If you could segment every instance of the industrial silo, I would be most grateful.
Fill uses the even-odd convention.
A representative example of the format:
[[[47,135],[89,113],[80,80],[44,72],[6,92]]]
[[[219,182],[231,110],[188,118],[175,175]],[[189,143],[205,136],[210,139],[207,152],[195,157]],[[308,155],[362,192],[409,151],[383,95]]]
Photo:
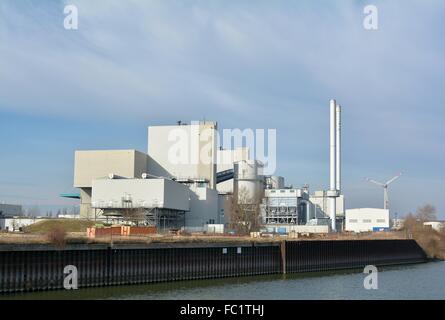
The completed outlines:
[[[263,176],[259,175],[259,171],[261,164],[257,161],[248,161],[245,160],[234,163],[234,190],[237,197],[239,203],[248,204],[258,204],[261,200],[263,192],[264,187]]]
[[[269,189],[283,189],[285,186],[284,179],[285,178],[281,176],[277,176],[273,175],[275,176],[266,176],[265,178],[266,184],[266,188]]]

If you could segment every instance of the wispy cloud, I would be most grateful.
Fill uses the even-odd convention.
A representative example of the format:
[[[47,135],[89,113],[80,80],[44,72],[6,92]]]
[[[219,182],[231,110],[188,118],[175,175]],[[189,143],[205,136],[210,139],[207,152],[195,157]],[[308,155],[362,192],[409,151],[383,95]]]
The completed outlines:
[[[112,121],[137,121],[145,117],[148,122],[199,119],[204,117],[219,120],[223,126],[277,128],[280,147],[278,166],[295,184],[303,180],[321,186],[327,179],[327,165],[319,160],[327,158],[327,101],[334,96],[344,105],[345,182],[357,181],[357,174],[379,172],[385,175],[405,169],[416,178],[445,177],[441,165],[445,160],[445,132],[443,128],[445,91],[441,88],[445,82],[445,45],[443,41],[445,3],[441,1],[374,1],[379,10],[379,31],[365,31],[362,26],[364,1],[339,1],[322,5],[309,1],[181,1],[177,0],[137,1],[102,1],[72,0],[79,10],[79,31],[68,31],[63,28],[63,2],[3,1],[0,5],[0,111],[46,115],[80,120],[96,118]],[[306,162],[318,175],[306,178],[306,169],[291,166],[297,158]]]

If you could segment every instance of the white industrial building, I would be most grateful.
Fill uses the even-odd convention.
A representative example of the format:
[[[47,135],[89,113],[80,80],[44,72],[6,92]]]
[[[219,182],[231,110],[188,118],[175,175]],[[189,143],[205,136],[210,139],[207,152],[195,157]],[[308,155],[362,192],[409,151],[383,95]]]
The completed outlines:
[[[238,203],[255,205],[260,203],[263,196],[264,190],[264,177],[262,174],[262,165],[259,161],[253,160],[243,160],[235,163],[234,166],[234,194],[237,195],[237,199]]]
[[[23,228],[27,226],[35,223],[38,221],[43,221],[44,219],[39,218],[35,217],[31,217],[11,216],[6,216],[1,217],[0,215],[0,231],[13,232],[22,231]]]
[[[359,232],[382,231],[388,231],[390,226],[389,209],[367,208],[357,208],[355,209],[347,209],[345,212],[345,230],[347,231],[359,233]]]
[[[426,226],[430,226],[433,230],[437,231],[441,231],[445,226],[445,221],[430,221],[422,223]]]
[[[313,206],[309,201],[309,197],[307,191],[302,189],[267,189],[261,206],[262,210],[262,216],[263,224],[270,225],[280,224],[281,225],[304,225],[314,218],[314,213]]]
[[[261,214],[263,223],[266,227],[278,229],[288,232],[294,231],[301,232],[324,232],[342,230],[344,218],[344,198],[341,194],[341,107],[337,104],[335,100],[330,100],[330,142],[329,146],[330,154],[330,181],[329,190],[325,191],[318,191],[310,196],[307,188],[303,187],[302,189],[284,188],[284,179],[270,177],[265,180],[267,188],[261,206]],[[280,185],[279,189],[272,186],[275,185]]]
[[[219,203],[218,198],[218,192],[214,189],[204,187],[197,185],[192,185],[190,188],[190,212],[186,213],[185,218],[185,228],[189,230],[194,230],[199,231],[203,228],[205,228],[207,224],[217,224],[224,223],[220,218],[218,212],[218,207]]]
[[[230,210],[230,204],[233,191],[233,173],[234,163],[229,161],[224,163],[227,172],[220,177],[222,182],[226,182],[226,192],[217,193],[217,171],[216,122],[202,121],[189,124],[180,123],[170,126],[153,126],[148,128],[148,154],[133,150],[103,150],[75,151],[74,186],[80,189],[80,212],[82,217],[92,219],[123,219],[127,216],[142,215],[145,223],[171,228],[185,227],[190,230],[203,230],[206,225],[226,223],[225,211]],[[234,155],[233,161],[246,158],[247,150],[240,149],[228,151]],[[76,197],[67,193],[66,197]]]
[[[329,218],[329,214],[331,210],[330,207],[332,203],[329,201],[328,192],[324,190],[320,191],[316,191],[311,195],[309,197],[309,201],[314,205],[315,215],[317,217],[324,217]],[[335,205],[336,225],[337,230],[343,230],[344,226],[345,204],[343,195],[339,195],[336,199]]]
[[[80,215],[85,218],[95,218],[95,213],[92,208],[91,203],[93,180],[108,177],[110,173],[116,176],[127,178],[141,178],[143,173],[147,172],[148,159],[148,155],[135,150],[89,150],[87,151],[76,151],[74,165],[74,187],[79,188],[80,192]]]
[[[178,180],[190,180],[195,181],[199,179],[212,189],[216,189],[216,177],[217,127],[217,123],[212,121],[201,121],[188,124],[183,124],[179,121],[177,125],[163,126],[150,126],[148,129],[148,173],[156,176],[165,177],[174,177]]]
[[[153,225],[155,224],[164,226],[170,228],[176,228],[183,225],[184,213],[190,210],[190,199],[189,189],[185,186],[168,179],[134,179],[118,178],[111,176],[104,179],[97,179],[92,181],[92,209],[97,213],[98,209],[102,216],[111,217],[124,217],[129,216],[135,219],[139,219]]]
[[[277,232],[281,230],[286,233],[292,232],[307,233],[327,233],[330,229],[330,219],[326,212],[321,210],[318,205],[310,201],[310,197],[307,188],[296,189],[294,188],[281,188],[279,189],[265,189],[264,196],[261,206],[261,215],[262,223],[266,226],[268,231],[273,232]]]
[[[284,177],[280,176],[265,176],[265,185],[266,189],[284,189],[285,187],[285,182]]]
[[[403,229],[404,225],[405,219],[401,218],[396,218],[392,219],[392,226],[391,228],[395,230],[399,230]]]
[[[220,179],[223,180],[219,182],[216,187],[220,194],[233,194],[234,190],[234,182],[233,175],[235,168],[235,163],[242,161],[252,161],[249,154],[250,150],[246,148],[238,148],[231,150],[219,149],[217,152],[217,172],[223,177],[227,177],[227,179]]]
[[[10,204],[0,203],[0,231],[12,232],[21,231],[25,227],[29,225],[33,224],[38,221],[41,221],[45,219],[38,217],[29,217],[23,216],[23,210],[21,205]]]
[[[318,192],[310,196],[307,188],[289,188],[285,186],[284,178],[279,176],[264,176],[262,172],[262,163],[250,157],[249,148],[239,148],[232,150],[217,149],[217,123],[212,121],[203,121],[186,124],[179,122],[175,125],[159,126],[149,126],[148,131],[148,154],[134,150],[92,150],[75,152],[74,187],[81,189],[79,195],[67,194],[62,196],[73,198],[80,198],[80,215],[85,218],[94,219],[106,219],[121,218],[127,215],[142,215],[145,223],[171,228],[184,227],[190,230],[206,230],[207,225],[230,224],[233,203],[249,206],[254,210],[260,206],[262,224],[274,226],[286,226],[289,230],[304,226],[327,226],[334,231],[341,228],[344,215],[344,199],[341,194],[340,181],[340,108],[333,99],[331,105],[330,164],[330,190]]]
[[[231,214],[234,198],[234,194],[236,187],[236,183],[234,177],[235,173],[235,163],[242,161],[251,161],[249,150],[247,147],[242,147],[231,150],[221,149],[223,148],[217,149],[217,178],[218,182],[216,188],[218,192],[218,223],[228,225],[231,221]]]

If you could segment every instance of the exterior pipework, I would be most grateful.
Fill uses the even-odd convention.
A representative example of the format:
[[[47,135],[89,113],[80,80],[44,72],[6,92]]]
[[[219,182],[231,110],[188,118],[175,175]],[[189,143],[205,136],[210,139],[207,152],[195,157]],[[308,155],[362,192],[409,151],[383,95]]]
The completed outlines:
[[[332,231],[336,232],[336,194],[331,194],[336,192],[336,130],[336,100],[330,100],[330,189],[331,193],[329,199],[329,214],[331,221],[331,227]]]
[[[341,106],[337,104],[336,109],[336,188],[339,193],[341,190]]]
[[[302,200],[302,201],[305,205],[306,210],[305,214],[306,212],[306,224],[308,224],[311,219],[311,204],[310,202],[306,200]]]

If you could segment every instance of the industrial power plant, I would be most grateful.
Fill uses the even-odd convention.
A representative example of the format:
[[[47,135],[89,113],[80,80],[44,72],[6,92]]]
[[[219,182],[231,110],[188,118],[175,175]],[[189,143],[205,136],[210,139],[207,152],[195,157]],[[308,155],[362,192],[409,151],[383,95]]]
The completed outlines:
[[[269,168],[270,158],[261,160],[254,157],[247,146],[223,149],[219,146],[217,122],[205,121],[148,127],[148,153],[131,150],[101,150],[75,151],[74,184],[81,192],[60,195],[80,200],[80,221],[73,221],[74,217],[61,217],[58,222],[87,222],[86,232],[71,232],[70,239],[54,224],[44,239],[38,238],[36,243],[0,245],[0,293],[35,290],[63,289],[66,265],[79,267],[79,287],[102,286],[271,274],[280,274],[360,268],[370,264],[377,266],[427,262],[426,252],[412,239],[401,239],[399,235],[388,233],[368,234],[373,231],[389,231],[389,216],[387,187],[396,177],[383,184],[373,181],[384,188],[385,208],[358,208],[345,210],[345,199],[341,189],[341,108],[334,100],[330,100],[329,165],[330,169],[329,188],[311,193],[307,184],[298,188],[287,184],[284,177],[273,175],[275,167]],[[21,231],[30,222],[37,228],[39,223],[4,216],[2,228],[11,231]],[[7,214],[20,209],[4,204],[0,209]]]
[[[351,220],[346,224],[348,210],[345,210],[344,199],[341,189],[341,108],[335,100],[330,100],[330,118],[330,173],[329,188],[310,194],[308,186],[297,188],[287,185],[284,177],[264,174],[262,162],[252,157],[249,147],[239,147],[228,151],[217,145],[217,121],[201,121],[188,124],[179,121],[174,125],[148,127],[148,153],[131,150],[101,150],[75,151],[74,186],[80,190],[80,194],[64,194],[60,196],[80,199],[80,218],[108,221],[114,223],[127,223],[136,221],[138,225],[154,226],[159,230],[177,229],[193,232],[210,232],[223,233],[233,226],[235,212],[241,205],[244,210],[257,212],[258,223],[264,232],[279,233],[324,233],[342,231],[348,228],[354,232],[354,221],[360,230],[389,229],[389,210],[373,209],[374,220],[359,221],[355,216],[358,210],[351,210]],[[236,223],[250,223],[242,220]]]

